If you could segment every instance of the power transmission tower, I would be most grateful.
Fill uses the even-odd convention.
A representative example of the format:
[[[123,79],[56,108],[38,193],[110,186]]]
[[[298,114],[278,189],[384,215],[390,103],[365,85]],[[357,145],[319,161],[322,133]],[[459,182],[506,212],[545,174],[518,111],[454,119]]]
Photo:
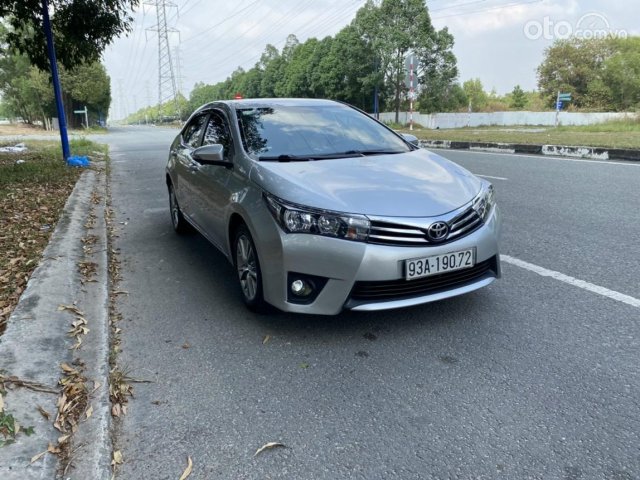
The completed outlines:
[[[175,65],[176,79],[177,91],[183,95],[183,78],[181,73],[182,69],[181,59],[180,52],[180,46],[178,45],[173,48],[173,58],[175,59],[174,63]]]
[[[157,32],[158,38],[158,104],[159,112],[163,103],[173,100],[176,114],[181,119],[181,114],[177,97],[176,77],[170,49],[169,38],[169,33],[179,33],[178,30],[168,27],[166,9],[176,7],[174,3],[168,0],[146,0],[142,3],[155,7],[157,15],[157,24],[153,27],[146,30]]]
[[[151,93],[150,89],[150,85],[148,81],[145,81],[145,88],[147,100],[147,106],[150,107],[152,106]],[[148,124],[148,120],[149,120],[147,115],[145,112],[145,124]]]

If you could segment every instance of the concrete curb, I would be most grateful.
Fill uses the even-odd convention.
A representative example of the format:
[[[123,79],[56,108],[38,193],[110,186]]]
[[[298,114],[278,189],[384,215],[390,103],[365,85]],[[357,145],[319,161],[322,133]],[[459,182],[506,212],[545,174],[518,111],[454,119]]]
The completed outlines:
[[[5,374],[40,383],[57,390],[61,373],[59,364],[79,358],[86,366],[84,374],[88,380],[88,389],[92,390],[93,380],[102,384],[89,399],[94,414],[80,425],[74,436],[72,449],[79,448],[73,458],[73,466],[64,479],[110,479],[110,409],[108,387],[108,349],[109,341],[107,277],[106,226],[104,221],[105,173],[93,171],[83,173],[66,203],[63,213],[44,252],[41,262],[32,275],[18,305],[8,320],[6,332],[0,338],[0,367]],[[0,449],[0,478],[7,480],[49,479],[58,478],[59,461],[55,455],[47,454],[32,464],[30,460],[33,456],[46,450],[49,443],[56,444],[60,433],[52,427],[56,412],[57,394],[35,392],[24,388],[14,388],[5,395],[5,407],[23,427],[35,426],[35,433],[30,436],[19,434],[15,443]],[[75,303],[83,311],[90,330],[83,338],[82,347],[76,351],[69,350],[75,340],[67,335],[74,317],[67,311],[58,311],[58,305]],[[96,281],[84,283],[77,265],[84,260],[97,263]],[[97,236],[90,257],[85,253],[81,239],[88,234]],[[96,218],[93,227],[87,231],[85,224],[93,207]],[[47,421],[37,410],[38,405],[52,415]],[[96,191],[102,198],[101,204],[94,204],[91,196]]]
[[[517,144],[506,143],[472,142],[441,140],[419,140],[420,147],[424,148],[447,149],[465,150],[515,154],[521,154],[568,157],[575,158],[601,160],[613,160],[640,161],[640,150],[634,149],[612,149],[597,147],[551,145]]]

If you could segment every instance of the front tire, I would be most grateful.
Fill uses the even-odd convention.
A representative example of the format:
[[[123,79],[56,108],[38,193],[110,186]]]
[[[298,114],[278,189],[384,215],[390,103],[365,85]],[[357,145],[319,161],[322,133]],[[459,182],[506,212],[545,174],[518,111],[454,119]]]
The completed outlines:
[[[172,224],[175,231],[179,234],[184,234],[192,232],[192,228],[191,226],[184,217],[181,211],[172,185],[169,185],[169,198],[171,218]]]
[[[234,248],[233,257],[239,285],[244,303],[251,310],[258,313],[267,313],[268,307],[263,297],[263,292],[261,271],[257,253],[252,237],[248,229],[245,225],[241,225],[235,230],[234,241]]]

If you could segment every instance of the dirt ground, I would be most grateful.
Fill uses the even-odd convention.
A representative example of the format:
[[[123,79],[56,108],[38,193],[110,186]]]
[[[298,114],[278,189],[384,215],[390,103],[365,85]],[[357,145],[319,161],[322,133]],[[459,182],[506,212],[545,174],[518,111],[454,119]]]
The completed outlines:
[[[20,123],[16,123],[14,124],[0,124],[0,135],[4,135],[8,136],[15,135],[52,135],[50,136],[58,135],[58,131],[47,131],[39,127]]]

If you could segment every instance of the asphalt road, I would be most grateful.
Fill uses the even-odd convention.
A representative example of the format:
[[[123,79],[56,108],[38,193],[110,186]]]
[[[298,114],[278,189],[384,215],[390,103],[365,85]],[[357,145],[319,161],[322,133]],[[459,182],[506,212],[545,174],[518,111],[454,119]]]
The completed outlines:
[[[117,242],[123,264],[120,303],[123,346],[120,362],[136,377],[154,382],[135,385],[135,396],[115,437],[126,461],[116,477],[124,479],[178,479],[190,455],[195,465],[190,479],[594,479],[628,480],[640,478],[640,302],[640,257],[640,165],[445,151],[440,153],[479,174],[493,177],[505,222],[502,250],[512,261],[503,265],[504,278],[486,289],[461,297],[406,310],[372,313],[346,312],[336,317],[312,317],[283,314],[256,317],[241,304],[231,265],[199,235],[180,237],[172,232],[163,173],[169,144],[177,131],[139,127],[116,130],[103,138],[111,144],[113,202],[119,234]],[[266,442],[281,442],[287,446],[252,456]],[[550,274],[515,265],[516,259],[554,271]]]

